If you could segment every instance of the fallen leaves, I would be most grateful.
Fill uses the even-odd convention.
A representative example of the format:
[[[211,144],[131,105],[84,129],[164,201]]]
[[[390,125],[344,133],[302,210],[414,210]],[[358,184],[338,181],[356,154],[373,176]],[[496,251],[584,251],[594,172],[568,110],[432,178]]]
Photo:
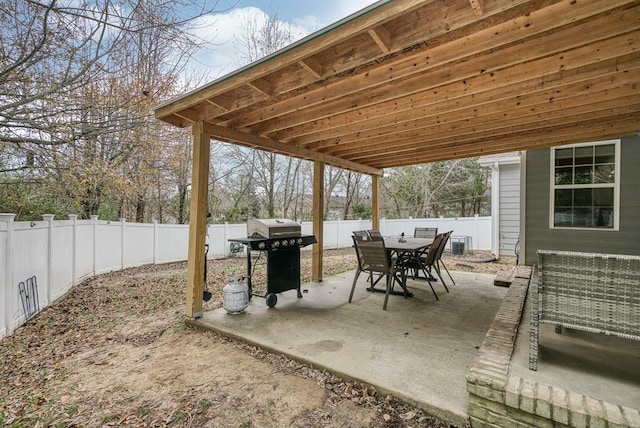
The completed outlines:
[[[180,395],[163,396],[163,391],[154,391],[153,399],[108,385],[96,391],[86,389],[83,381],[71,384],[63,362],[70,361],[83,370],[106,371],[121,363],[122,357],[117,351],[97,352],[103,349],[141,349],[133,367],[121,367],[122,376],[131,375],[137,365],[151,364],[154,356],[154,347],[167,332],[184,335],[191,334],[183,319],[186,284],[186,262],[155,266],[151,265],[110,273],[85,280],[64,298],[0,341],[0,425],[12,427],[46,427],[122,426],[135,427],[166,426],[201,426],[215,413],[225,407],[234,406],[241,407],[243,401],[259,399],[267,404],[272,397],[257,397],[255,392],[248,391],[236,397],[223,390],[204,396],[199,386],[181,390]],[[209,333],[197,332],[213,341],[224,342],[259,360],[269,363],[275,372],[314,380],[326,390],[326,405],[304,413],[295,426],[322,426],[329,422],[340,403],[351,402],[368,409],[373,409],[379,419],[375,426],[439,427],[447,425],[428,417],[418,410],[398,402],[390,395],[383,395],[373,387],[339,378],[329,373],[305,366],[281,355],[274,355],[257,348]],[[205,309],[222,306],[221,291],[230,275],[245,274],[245,258],[236,257],[208,262],[207,284],[214,297],[205,304]],[[355,268],[356,258],[352,249],[325,251],[324,272],[326,276]],[[302,282],[310,280],[311,252],[303,252],[301,262]],[[258,417],[270,408],[252,408]],[[243,415],[249,422],[252,415]]]

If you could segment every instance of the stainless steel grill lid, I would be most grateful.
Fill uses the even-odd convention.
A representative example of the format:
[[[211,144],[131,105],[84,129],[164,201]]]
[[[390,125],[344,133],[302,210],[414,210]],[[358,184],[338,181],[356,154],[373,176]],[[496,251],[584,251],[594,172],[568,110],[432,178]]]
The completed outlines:
[[[293,237],[297,237],[301,236],[301,225],[293,220],[285,219],[249,219],[247,223],[247,236],[250,237],[276,238]]]

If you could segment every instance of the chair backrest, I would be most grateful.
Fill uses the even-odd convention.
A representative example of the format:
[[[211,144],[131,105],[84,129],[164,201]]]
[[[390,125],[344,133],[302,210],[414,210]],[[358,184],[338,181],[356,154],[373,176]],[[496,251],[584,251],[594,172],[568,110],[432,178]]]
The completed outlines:
[[[367,241],[358,241],[356,245],[360,254],[363,266],[366,266],[366,270],[376,272],[387,273],[389,270],[389,260],[387,256],[387,252],[383,240],[371,240]]]
[[[371,239],[372,240],[379,241],[383,241],[383,237],[379,231],[380,230],[372,229],[370,230],[368,230],[369,235]]]
[[[355,234],[351,236],[353,241],[356,253],[358,265],[360,270],[364,270],[365,266],[362,259],[361,251],[358,244],[363,241],[357,238]]]
[[[442,244],[444,241],[446,233],[442,233],[436,235],[430,247],[426,257],[425,264],[429,266],[433,265],[438,259],[438,255],[441,251]]]
[[[453,232],[453,230],[451,230],[443,234],[444,236],[437,254],[436,256],[436,260],[440,259],[448,241],[450,237]]]
[[[434,239],[437,234],[439,228],[418,227],[417,226],[414,230],[414,237],[417,238],[429,238]]]
[[[365,230],[360,230],[356,231],[353,231],[352,234],[354,239],[360,241],[366,241],[370,240],[370,238],[369,233]]]

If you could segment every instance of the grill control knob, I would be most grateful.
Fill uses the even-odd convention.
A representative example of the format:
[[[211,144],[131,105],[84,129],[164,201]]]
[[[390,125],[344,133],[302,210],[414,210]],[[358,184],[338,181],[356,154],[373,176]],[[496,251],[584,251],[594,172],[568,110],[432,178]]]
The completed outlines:
[[[297,243],[300,245],[302,245],[303,241],[302,238],[297,238]]]
[[[272,248],[276,248],[280,246],[280,242],[279,241],[275,241],[273,242],[272,243]]]
[[[296,244],[296,240],[294,239],[290,239],[289,244],[293,246],[294,245]]]
[[[258,244],[258,248],[261,249],[265,249],[266,245],[264,242],[261,242]]]
[[[285,238],[282,242],[282,246],[287,246],[288,244],[288,242]]]

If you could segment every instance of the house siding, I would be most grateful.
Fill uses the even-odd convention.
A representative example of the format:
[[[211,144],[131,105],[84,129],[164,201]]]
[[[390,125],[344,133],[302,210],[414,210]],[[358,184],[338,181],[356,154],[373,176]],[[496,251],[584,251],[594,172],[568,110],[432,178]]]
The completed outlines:
[[[619,231],[553,229],[549,228],[550,192],[550,149],[540,149],[527,152],[525,194],[526,202],[525,225],[526,245],[524,263],[528,265],[536,264],[536,251],[540,249],[640,255],[640,136],[621,138],[620,153],[620,210]]]
[[[515,246],[519,236],[519,226],[520,212],[519,208],[520,188],[520,168],[519,164],[508,164],[500,166],[500,173],[499,230],[499,237],[500,255],[515,255]]]

